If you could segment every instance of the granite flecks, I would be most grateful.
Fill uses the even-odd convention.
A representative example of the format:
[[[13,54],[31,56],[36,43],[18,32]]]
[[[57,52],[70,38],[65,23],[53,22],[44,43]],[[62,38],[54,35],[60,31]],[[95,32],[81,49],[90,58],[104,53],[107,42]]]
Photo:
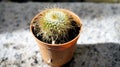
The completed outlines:
[[[20,44],[19,45],[13,46],[13,49],[19,50],[24,48],[24,46]]]
[[[6,48],[8,48],[12,45],[14,44],[12,43],[5,43],[2,45]]]
[[[74,54],[74,56],[72,60],[68,63],[63,66],[64,67],[119,67],[120,65],[120,16],[119,18],[120,12],[120,4],[116,4],[92,3],[46,3],[34,3],[30,2],[26,3],[7,3],[1,2],[0,5],[0,67],[51,67],[45,63],[44,62],[39,51],[39,48],[37,44],[33,38],[29,30],[29,28],[30,22],[35,15],[40,11],[44,9],[49,7],[53,7],[55,5],[72,10],[73,11],[78,15],[79,15],[82,21],[83,26],[81,34],[79,39],[77,43],[77,48]]]
[[[120,52],[119,54],[120,50],[119,52],[120,44],[116,43],[98,43],[96,44],[81,44],[83,45],[78,44],[77,47],[74,58],[75,64],[74,62],[74,67],[79,67],[77,66],[82,67],[94,67],[92,66],[97,67],[119,67],[120,63],[119,58],[120,60]]]
[[[63,67],[94,67],[92,66],[97,67],[119,67],[120,63],[120,52],[119,54],[120,50],[120,44],[116,43],[98,43],[94,44],[81,44],[83,45],[77,44],[77,48],[73,58],[70,62],[64,65]]]

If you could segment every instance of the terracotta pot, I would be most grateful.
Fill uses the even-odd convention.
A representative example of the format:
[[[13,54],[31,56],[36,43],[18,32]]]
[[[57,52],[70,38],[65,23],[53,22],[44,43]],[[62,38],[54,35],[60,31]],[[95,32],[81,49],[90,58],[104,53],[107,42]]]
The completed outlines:
[[[68,42],[61,44],[56,44],[52,45],[54,44],[49,44],[41,41],[34,36],[36,35],[34,35],[32,30],[33,28],[33,22],[42,12],[38,13],[32,20],[30,26],[30,30],[32,33],[39,46],[40,50],[40,52],[44,61],[49,64],[55,67],[59,67],[63,65],[71,60],[74,52],[75,50],[76,45],[75,45],[80,35],[80,33],[72,40]],[[82,27],[81,21],[79,17],[77,15],[70,11],[65,9],[60,9],[66,12],[72,16],[75,22],[76,21],[79,25],[80,23],[80,27],[81,26],[79,31],[81,31],[81,27]]]

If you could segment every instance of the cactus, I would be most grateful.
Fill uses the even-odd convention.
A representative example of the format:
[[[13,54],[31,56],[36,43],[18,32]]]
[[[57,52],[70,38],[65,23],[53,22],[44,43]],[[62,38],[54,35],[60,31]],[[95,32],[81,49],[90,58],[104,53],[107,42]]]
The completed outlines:
[[[49,43],[55,44],[57,40],[58,41],[61,41],[62,44],[63,42],[68,41],[68,39],[69,35],[68,37],[69,31],[70,29],[74,28],[71,24],[72,19],[71,19],[70,15],[63,11],[62,9],[58,8],[54,8],[50,9],[47,9],[43,11],[38,19],[37,23],[38,22],[36,25],[38,29],[39,27],[38,33],[37,31],[37,36],[43,36],[41,37],[42,41]]]

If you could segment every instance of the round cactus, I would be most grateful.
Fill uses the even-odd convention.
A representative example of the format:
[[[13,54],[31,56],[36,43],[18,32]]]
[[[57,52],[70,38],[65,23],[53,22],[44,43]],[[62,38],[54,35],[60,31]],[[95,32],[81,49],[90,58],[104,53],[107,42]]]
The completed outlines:
[[[40,34],[42,36],[41,39],[46,42],[52,43],[53,44],[57,42],[55,41],[60,41],[58,40],[65,42],[63,41],[67,41],[68,36],[67,36],[69,31],[73,26],[71,24],[71,17],[68,15],[70,14],[68,14],[61,9],[57,8],[53,8],[51,9],[47,9],[43,11],[38,19],[38,24],[36,25],[40,28],[38,34],[37,32],[38,37]]]

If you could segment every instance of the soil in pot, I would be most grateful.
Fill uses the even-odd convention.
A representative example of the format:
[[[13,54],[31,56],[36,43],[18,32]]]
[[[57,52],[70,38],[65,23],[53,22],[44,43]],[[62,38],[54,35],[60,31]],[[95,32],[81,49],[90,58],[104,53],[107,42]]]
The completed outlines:
[[[62,36],[57,39],[56,38],[55,44],[60,44],[70,41],[76,37],[79,33],[80,32],[79,29],[80,31],[80,26],[78,26],[78,25],[75,21],[71,21],[71,24],[73,28],[71,30],[70,28],[67,35],[66,33],[66,38],[62,37]],[[40,29],[37,23],[39,22],[37,22],[38,18],[37,17],[34,21],[32,29],[32,31],[36,38],[40,39],[39,40],[44,42],[47,43],[51,44],[52,42],[51,43],[52,40],[49,41],[42,38],[44,36],[42,35],[38,35],[38,33]],[[49,38],[51,38],[50,36]]]

